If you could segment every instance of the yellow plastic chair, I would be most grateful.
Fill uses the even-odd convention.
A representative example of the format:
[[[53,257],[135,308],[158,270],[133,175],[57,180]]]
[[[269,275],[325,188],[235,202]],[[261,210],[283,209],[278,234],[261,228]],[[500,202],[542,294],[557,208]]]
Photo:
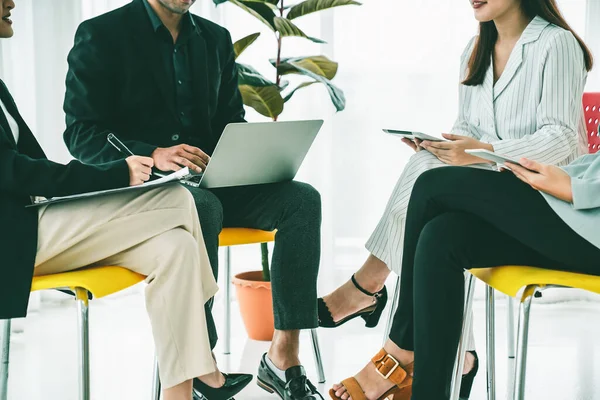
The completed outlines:
[[[572,288],[581,289],[600,294],[600,276],[549,270],[523,266],[501,266],[499,267],[470,270],[471,274],[466,279],[466,294],[465,311],[470,313],[475,283],[475,277],[487,284],[486,297],[486,336],[488,396],[489,400],[495,399],[495,369],[494,310],[494,289],[499,291],[514,298],[523,287],[524,289],[520,299],[514,382],[512,400],[523,400],[525,395],[525,387],[530,308],[533,298],[541,290],[549,288]],[[455,368],[453,387],[457,387],[460,377]],[[463,339],[469,327],[467,323],[463,323]],[[462,362],[457,362],[458,367],[464,360],[464,351],[459,351],[459,359],[463,358]],[[464,341],[461,339],[461,346],[464,350]],[[457,371],[463,371],[461,366]],[[471,318],[465,318],[466,322]]]
[[[31,291],[58,289],[70,290],[74,292],[77,305],[78,324],[79,364],[79,399],[84,400],[90,400],[89,332],[89,320],[88,307],[90,298],[101,298],[128,288],[144,280],[144,276],[123,268],[114,266],[100,267],[87,268],[69,272],[37,277],[33,279]],[[8,396],[8,374],[10,343],[11,320],[0,321],[2,325],[0,332],[2,336],[2,362],[0,366],[0,400],[6,400]],[[155,375],[158,373],[155,365]],[[158,396],[153,399],[158,400]]]
[[[230,354],[231,331],[231,282],[232,278],[231,273],[231,246],[266,243],[275,241],[276,230],[271,232],[259,230],[243,228],[224,228],[219,238],[219,246],[225,247],[225,260],[224,258],[225,270],[224,301],[225,320],[224,327],[224,354]],[[316,329],[311,329],[311,337],[318,376],[318,383],[324,383],[326,379],[325,377],[324,370],[318,337]]]

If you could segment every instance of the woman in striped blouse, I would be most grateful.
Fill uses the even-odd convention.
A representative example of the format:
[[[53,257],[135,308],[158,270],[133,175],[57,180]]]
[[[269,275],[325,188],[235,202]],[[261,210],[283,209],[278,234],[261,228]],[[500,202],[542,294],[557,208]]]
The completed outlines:
[[[416,152],[409,162],[398,182],[381,220],[366,245],[371,254],[351,280],[323,299],[319,299],[319,320],[322,327],[335,327],[357,316],[364,317],[368,327],[376,326],[387,298],[384,283],[391,270],[399,274],[402,266],[404,231],[408,203],[415,181],[424,171],[444,166],[470,166],[478,168],[492,168],[486,161],[465,153],[466,149],[483,148],[517,159],[524,157],[551,165],[566,165],[588,150],[581,101],[587,75],[592,66],[592,56],[583,42],[566,23],[553,0],[496,0],[478,1],[470,0],[477,19],[480,23],[480,34],[471,40],[461,58],[461,83],[459,91],[459,116],[450,134],[443,134],[448,142],[414,142],[405,140]],[[467,356],[464,373],[472,371],[463,382],[461,398],[468,398],[477,363],[476,354],[472,351]],[[369,364],[357,377],[366,376],[376,369]],[[469,348],[474,349],[472,334]]]

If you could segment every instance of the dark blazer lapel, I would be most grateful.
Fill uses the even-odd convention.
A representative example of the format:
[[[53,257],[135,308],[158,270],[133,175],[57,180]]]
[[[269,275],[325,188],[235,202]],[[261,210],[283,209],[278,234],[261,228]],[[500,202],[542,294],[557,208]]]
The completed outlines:
[[[200,118],[208,120],[208,112],[209,106],[208,102],[209,98],[208,81],[208,68],[207,61],[208,61],[206,40],[197,27],[197,31],[193,33],[190,42],[189,48],[192,73],[192,82],[194,94],[198,104],[197,103],[198,108],[202,114]]]
[[[176,115],[175,104],[175,95],[174,88],[169,83],[165,66],[161,58],[159,50],[152,26],[142,1],[138,0],[133,3],[131,9],[133,15],[132,18],[132,36],[135,42],[135,48],[138,49],[140,57],[139,60],[142,66],[151,69],[156,85],[159,87],[161,94],[166,101],[170,111],[174,116]]]
[[[40,159],[46,159],[46,155],[26,123],[19,112],[15,102],[10,93],[4,84],[2,84],[0,90],[0,98],[5,106],[9,114],[14,118],[18,125],[19,129],[19,144],[16,143],[5,116],[4,113],[0,113],[0,124],[5,135],[7,135],[14,148],[33,158]]]
[[[17,146],[13,135],[10,131],[10,128],[4,112],[0,109],[0,128],[2,132],[2,134],[7,136],[11,144],[16,148]]]
[[[0,86],[0,99],[9,113],[15,118],[19,123],[19,117],[17,119],[13,110],[12,111],[14,102],[7,89],[3,82]],[[17,145],[15,141],[14,136],[11,131],[7,118],[4,112],[0,108],[0,127],[3,134],[7,136],[11,144],[17,149]]]

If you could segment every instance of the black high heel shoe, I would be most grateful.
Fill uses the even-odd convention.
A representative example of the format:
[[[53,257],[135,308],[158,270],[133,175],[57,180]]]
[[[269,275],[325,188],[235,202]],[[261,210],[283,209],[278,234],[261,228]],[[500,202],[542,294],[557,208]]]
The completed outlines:
[[[459,396],[459,400],[467,400],[469,399],[474,380],[479,368],[479,360],[476,351],[468,351],[473,355],[475,359],[473,367],[469,372],[462,377],[461,386]]]
[[[340,326],[349,321],[360,316],[366,321],[366,327],[371,328],[376,327],[388,300],[387,290],[385,286],[378,293],[371,293],[360,286],[356,280],[354,275],[352,275],[351,280],[356,288],[363,293],[374,298],[375,303],[357,312],[346,317],[338,322],[334,322],[332,315],[325,302],[322,298],[318,298],[318,312],[319,326],[326,328],[334,328]]]
[[[253,375],[249,374],[223,374],[225,381],[224,385],[219,388],[214,388],[207,385],[198,379],[196,377],[193,381],[194,399],[209,400],[227,400],[231,399],[248,385],[253,380]]]

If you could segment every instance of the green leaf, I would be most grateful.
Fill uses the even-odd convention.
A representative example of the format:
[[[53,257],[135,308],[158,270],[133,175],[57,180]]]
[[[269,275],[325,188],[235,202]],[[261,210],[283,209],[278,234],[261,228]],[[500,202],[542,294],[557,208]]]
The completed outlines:
[[[255,87],[248,85],[240,85],[239,87],[243,100],[244,104],[254,109],[259,113],[264,116],[274,119],[282,113],[284,106],[284,102],[278,87],[275,85],[263,87]]]
[[[259,36],[260,36],[260,32],[259,32],[252,34],[245,37],[241,39],[234,43],[234,47],[235,57],[237,59],[245,49],[249,47],[252,43],[254,43]]]
[[[269,27],[271,30],[275,31],[275,26],[274,22],[275,14],[273,10],[270,6],[263,2],[252,1],[242,0],[228,0],[232,3],[236,5],[252,15],[259,20]]]
[[[336,108],[338,112],[344,110],[346,101],[345,96],[342,90],[337,87],[329,80],[325,77],[311,71],[295,61],[291,61],[290,64],[294,66],[303,74],[311,78],[324,84],[327,89],[330,96],[332,102]]]
[[[307,0],[303,2],[298,4],[291,8],[291,9],[287,15],[287,18],[291,20],[305,15],[323,10],[341,6],[350,5],[363,5],[355,0]]]
[[[336,76],[338,68],[338,63],[329,59],[325,56],[319,55],[321,56],[315,56],[295,58],[286,58],[281,60],[278,70],[279,74],[284,75],[288,74],[301,73],[300,71],[291,64],[292,61],[307,69],[312,72],[322,76],[330,80]],[[274,67],[273,60],[270,60]]]
[[[320,83],[317,81],[308,81],[310,82],[305,82],[301,84],[290,92],[284,97],[284,102],[286,102],[290,100],[292,98],[296,91],[300,90],[300,89],[308,87],[316,83]]]
[[[245,0],[247,1],[260,2],[269,4],[273,6],[278,9],[278,5],[280,0]]]
[[[283,37],[300,37],[308,39],[316,43],[327,43],[319,39],[307,36],[303,31],[290,21],[284,18],[275,16],[274,21],[275,30]]]
[[[272,86],[276,84],[270,81],[260,74],[257,70],[252,67],[248,65],[237,63],[238,79],[238,85],[248,85],[258,87]]]

